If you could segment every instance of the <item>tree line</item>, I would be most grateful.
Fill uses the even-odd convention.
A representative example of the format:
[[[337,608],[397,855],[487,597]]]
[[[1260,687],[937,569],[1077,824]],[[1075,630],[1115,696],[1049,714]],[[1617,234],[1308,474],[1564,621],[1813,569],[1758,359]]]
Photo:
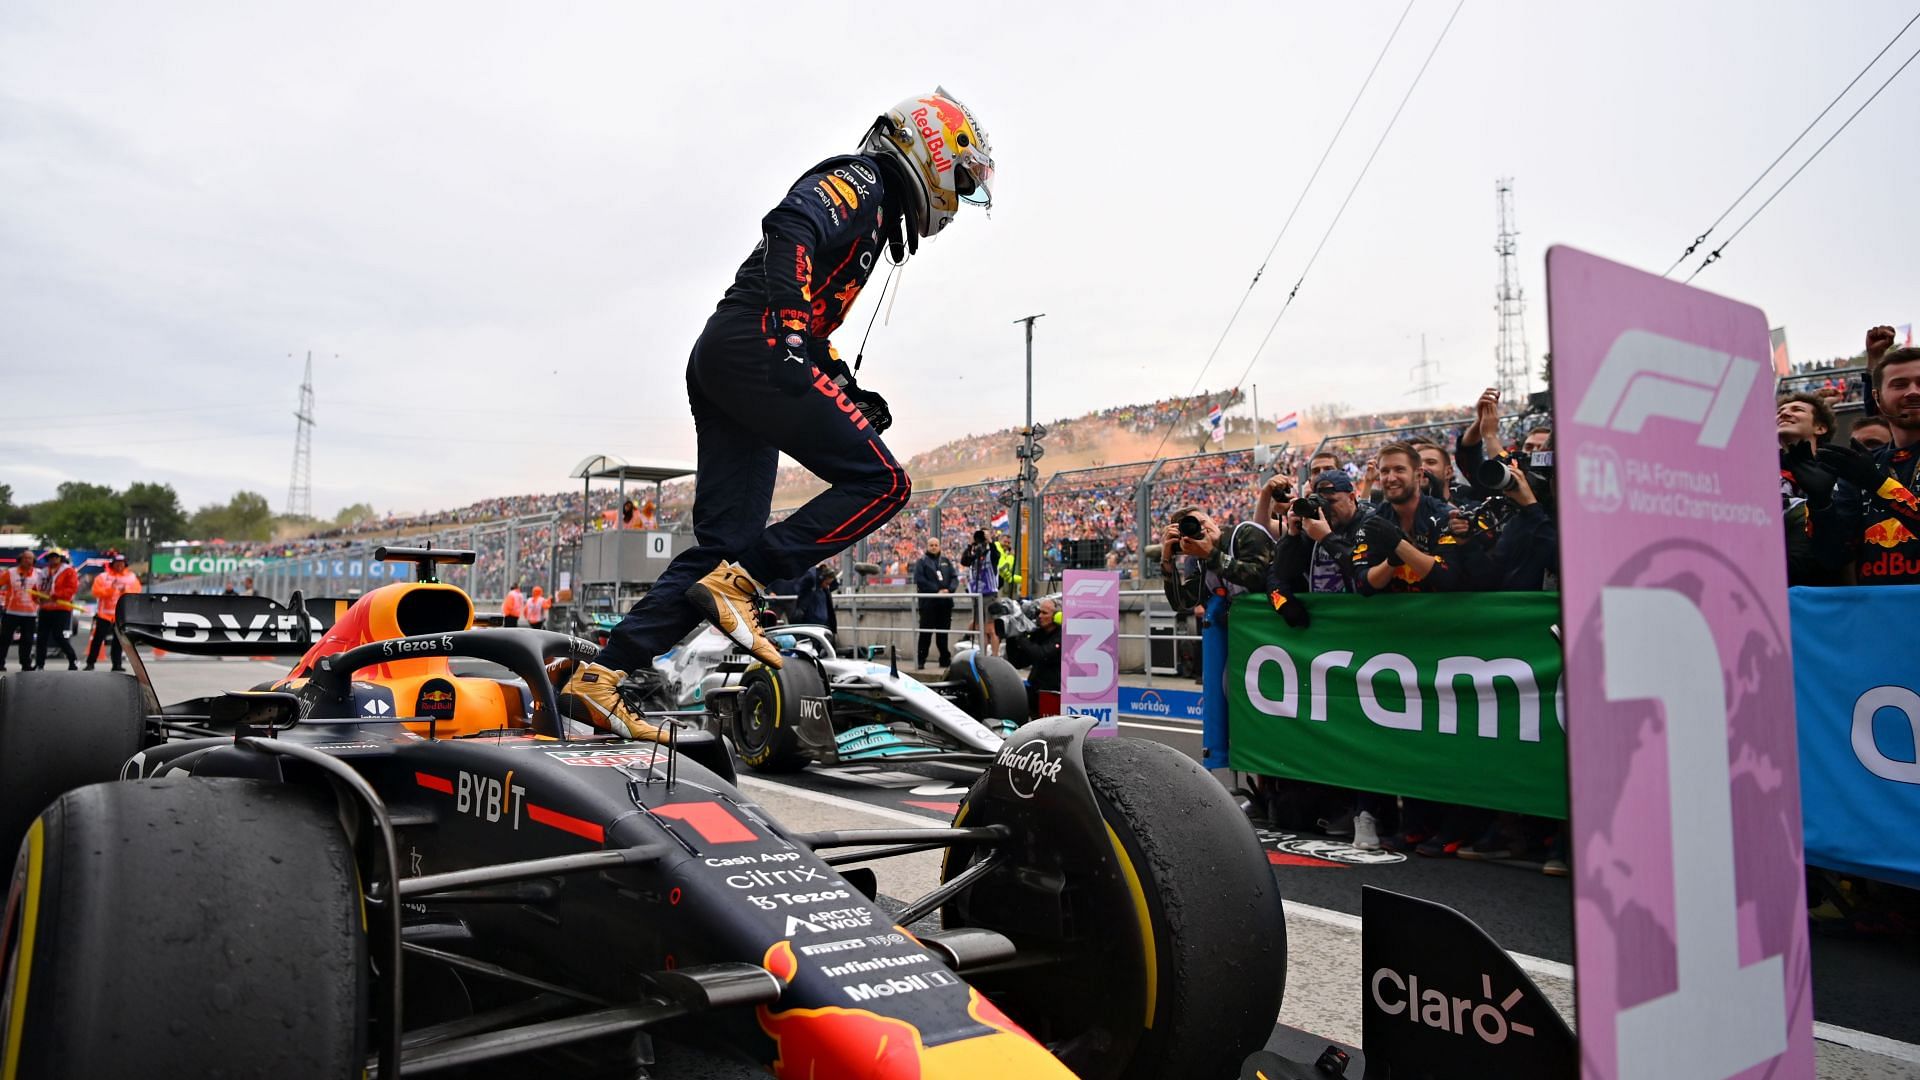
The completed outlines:
[[[29,533],[46,545],[94,550],[125,546],[132,522],[144,518],[146,537],[154,543],[182,540],[256,542],[298,536],[322,527],[345,527],[375,516],[372,507],[362,502],[342,509],[331,521],[274,513],[265,495],[242,489],[224,503],[210,503],[188,514],[171,484],[136,481],[120,491],[108,485],[79,481],[61,483],[52,499],[16,505],[11,485],[0,484],[0,531]]]

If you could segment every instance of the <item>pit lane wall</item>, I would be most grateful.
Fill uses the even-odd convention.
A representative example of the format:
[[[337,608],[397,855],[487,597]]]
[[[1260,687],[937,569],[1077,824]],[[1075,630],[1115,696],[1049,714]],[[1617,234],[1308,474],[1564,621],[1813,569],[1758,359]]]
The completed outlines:
[[[1308,630],[1291,630],[1261,597],[1242,597],[1231,609],[1225,682],[1232,768],[1248,772],[1557,818],[1567,816],[1566,744],[1557,594],[1491,593],[1370,598],[1342,595],[1302,597],[1313,617]],[[1920,616],[1920,585],[1789,590],[1807,862],[1920,888],[1920,849],[1899,841],[1920,826],[1920,675],[1899,638],[1886,632]]]

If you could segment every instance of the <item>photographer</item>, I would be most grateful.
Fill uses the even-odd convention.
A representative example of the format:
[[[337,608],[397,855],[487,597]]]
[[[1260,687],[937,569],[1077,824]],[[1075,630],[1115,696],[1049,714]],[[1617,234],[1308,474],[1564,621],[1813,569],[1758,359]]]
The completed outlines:
[[[1203,672],[1203,766],[1209,769],[1226,768],[1226,705],[1224,683],[1227,647],[1227,612],[1233,596],[1267,588],[1275,551],[1270,533],[1259,522],[1243,522],[1227,533],[1201,508],[1190,505],[1173,510],[1162,537],[1160,559],[1166,599],[1176,612],[1191,611],[1202,629],[1201,661]],[[1305,609],[1287,600],[1283,612],[1295,626],[1305,626]]]
[[[1030,668],[1027,684],[1029,716],[1041,716],[1039,696],[1042,691],[1058,694],[1061,687],[1062,633],[1063,618],[1058,597],[1048,596],[1020,607],[1015,614],[997,620],[997,629],[1005,645],[1005,656],[1016,668]]]
[[[1313,477],[1310,495],[1295,499],[1285,513],[1269,592],[1276,594],[1276,606],[1285,617],[1288,605],[1277,602],[1302,590],[1311,593],[1345,593],[1354,591],[1352,553],[1360,538],[1359,528],[1373,511],[1356,500],[1353,481],[1342,469],[1326,469]]]
[[[1380,485],[1386,500],[1385,508],[1369,517],[1360,527],[1360,541],[1352,552],[1355,591],[1365,596],[1383,592],[1427,592],[1452,590],[1458,584],[1459,570],[1446,559],[1463,548],[1450,528],[1454,510],[1444,501],[1422,493],[1426,476],[1414,447],[1396,442],[1383,448],[1378,456]]]
[[[970,590],[980,598],[977,610],[990,609],[999,592],[1001,584],[1000,569],[1002,552],[998,544],[989,539],[984,530],[975,529],[971,542],[962,554],[961,565],[969,568]],[[999,640],[990,618],[983,628],[977,615],[968,630],[981,632],[988,655],[998,655]]]

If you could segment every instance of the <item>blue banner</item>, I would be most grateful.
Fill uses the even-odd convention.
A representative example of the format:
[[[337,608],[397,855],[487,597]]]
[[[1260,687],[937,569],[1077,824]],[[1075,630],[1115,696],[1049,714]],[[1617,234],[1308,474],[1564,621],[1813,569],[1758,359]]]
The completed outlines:
[[[1122,684],[1119,689],[1118,712],[1123,715],[1146,718],[1159,718],[1197,722],[1203,719],[1202,694],[1196,691],[1164,689],[1159,687],[1139,687]]]
[[[1790,599],[1806,861],[1814,865],[1920,888],[1920,847],[1912,843],[1920,814],[1920,665],[1916,665],[1904,632],[1920,611],[1920,586],[1877,586],[1849,588],[1793,588]]]

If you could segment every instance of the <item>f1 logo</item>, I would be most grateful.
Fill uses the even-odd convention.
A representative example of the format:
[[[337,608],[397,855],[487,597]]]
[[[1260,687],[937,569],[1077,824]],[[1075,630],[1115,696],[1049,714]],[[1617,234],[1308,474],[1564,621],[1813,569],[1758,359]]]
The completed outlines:
[[[1081,576],[1067,589],[1065,595],[1069,597],[1104,597],[1116,591],[1118,586],[1117,578],[1107,577]]]
[[[1649,418],[1662,417],[1698,425],[1697,445],[1717,449],[1726,447],[1762,364],[1755,361],[1634,328],[1615,339],[1573,417],[1575,423],[1637,435]]]

